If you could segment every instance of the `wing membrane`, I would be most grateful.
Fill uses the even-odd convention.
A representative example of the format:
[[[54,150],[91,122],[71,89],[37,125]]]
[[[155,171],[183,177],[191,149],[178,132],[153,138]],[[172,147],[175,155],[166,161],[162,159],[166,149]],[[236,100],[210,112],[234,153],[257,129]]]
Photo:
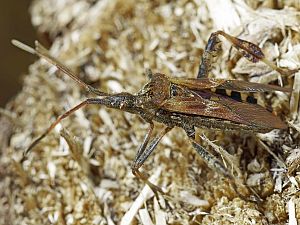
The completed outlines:
[[[287,128],[286,124],[282,122],[280,118],[271,113],[261,106],[256,104],[251,104],[242,102],[238,102],[232,99],[228,98],[222,98],[219,103],[227,107],[233,112],[252,124],[258,126],[271,128],[276,129],[283,129]]]

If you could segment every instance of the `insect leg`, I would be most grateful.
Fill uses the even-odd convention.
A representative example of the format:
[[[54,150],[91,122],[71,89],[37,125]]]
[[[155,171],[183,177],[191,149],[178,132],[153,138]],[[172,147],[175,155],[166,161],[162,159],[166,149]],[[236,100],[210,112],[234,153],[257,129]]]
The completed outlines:
[[[222,31],[217,31],[211,35],[211,37],[220,35],[222,36],[231,43],[233,47],[234,47],[246,58],[250,61],[254,63],[261,61],[268,65],[269,66],[274,70],[278,71],[280,74],[285,75],[290,75],[298,71],[299,69],[292,70],[279,68],[272,62],[265,58],[265,56],[261,49],[256,45],[252,43],[232,36]]]
[[[198,73],[197,78],[202,78],[207,77],[212,68],[213,60],[220,54],[221,50],[221,42],[217,35],[214,35],[214,33],[212,33],[205,48],[205,50],[202,56],[201,62],[200,64]]]
[[[231,184],[233,188],[240,198],[249,201],[244,195],[249,193],[249,191],[248,187],[243,184],[244,189],[242,190],[246,193],[242,194],[241,194],[235,182],[235,178],[220,161],[203,147],[195,141],[195,132],[194,128],[192,129],[185,130],[194,148],[197,152],[206,162],[209,168],[216,170],[224,175],[228,180]],[[256,199],[259,201],[261,199],[255,194]]]
[[[209,168],[216,170],[220,172],[226,177],[232,178],[232,176],[221,162],[214,156],[210,153],[203,147],[195,141],[195,133],[194,129],[186,131],[186,132],[194,148],[197,152],[206,162]]]
[[[143,142],[138,151],[138,153],[131,167],[132,171],[132,172],[137,178],[141,179],[153,190],[156,195],[158,191],[159,192],[163,194],[165,194],[164,193],[161,188],[155,185],[148,180],[148,176],[139,171],[139,169],[154,150],[157,145],[164,135],[169,132],[172,128],[168,127],[161,131],[161,133],[152,140],[148,146],[148,144],[152,130],[151,124],[148,132]]]
[[[231,175],[221,162],[215,157],[211,154],[203,147],[199,144],[193,139],[191,139],[192,144],[194,148],[197,152],[206,162],[209,168],[214,169],[215,169],[220,172],[225,176],[228,177],[232,177]]]
[[[28,155],[26,154],[36,145],[45,137],[46,137],[49,132],[62,120],[67,117],[74,112],[83,107],[89,104],[101,104],[101,99],[95,98],[89,98],[74,107],[67,111],[63,114],[58,117],[48,128],[46,131],[33,142],[31,144],[24,153],[24,155]]]
[[[86,91],[90,92],[98,96],[107,96],[110,95],[97,89],[85,83],[81,80],[67,67],[49,54],[48,50],[41,45],[38,41],[35,41],[35,49],[32,48],[16,40],[12,40],[12,44],[21,49],[35,55],[39,56],[39,57],[44,59],[61,71],[67,75],[80,85],[82,87],[86,89]]]
[[[232,178],[232,176],[220,161],[206,150],[206,149],[199,144],[193,139],[190,139],[194,148],[197,152],[206,162],[209,168],[216,170],[220,172],[226,177]]]
[[[140,146],[135,157],[135,160],[133,161],[137,161],[140,156],[145,149],[148,144],[152,133],[154,128],[154,123],[152,122],[150,122],[150,126],[141,145]]]

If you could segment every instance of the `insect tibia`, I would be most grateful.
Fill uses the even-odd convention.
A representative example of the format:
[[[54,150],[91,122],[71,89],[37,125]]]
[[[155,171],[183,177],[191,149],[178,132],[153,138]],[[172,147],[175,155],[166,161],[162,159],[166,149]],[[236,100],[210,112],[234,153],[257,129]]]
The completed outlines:
[[[297,69],[285,69],[278,67],[266,59],[264,59],[266,58],[262,59],[262,61],[273,69],[280,73],[280,74],[288,76],[293,74],[299,71],[300,70],[299,68]]]
[[[256,45],[250,42],[249,42],[236,38],[236,42],[237,44],[235,45],[238,51],[246,58],[250,61],[254,63],[258,62],[259,60],[264,58],[265,57],[264,54],[260,48]]]

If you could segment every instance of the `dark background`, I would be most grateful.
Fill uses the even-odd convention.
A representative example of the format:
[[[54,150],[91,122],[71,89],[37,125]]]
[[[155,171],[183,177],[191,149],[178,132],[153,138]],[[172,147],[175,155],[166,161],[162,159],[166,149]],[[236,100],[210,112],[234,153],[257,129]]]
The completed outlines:
[[[10,44],[12,38],[17,39],[29,44],[32,45],[36,37],[35,31],[31,24],[31,20],[29,12],[30,1],[10,0],[12,1],[2,1],[0,4],[0,30],[1,28],[0,42],[0,107],[4,107],[7,102],[14,97],[21,88],[23,76],[27,74],[28,67],[36,58],[18,49]]]

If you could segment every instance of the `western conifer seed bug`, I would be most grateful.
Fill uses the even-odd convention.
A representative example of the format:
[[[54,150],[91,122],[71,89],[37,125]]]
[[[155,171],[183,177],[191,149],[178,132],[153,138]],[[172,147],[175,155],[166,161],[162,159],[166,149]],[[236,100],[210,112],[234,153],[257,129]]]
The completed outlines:
[[[289,92],[293,89],[276,86],[237,80],[215,79],[208,77],[214,58],[218,55],[220,48],[220,40],[218,36],[222,36],[247,59],[253,63],[262,61],[281,74],[290,75],[298,70],[281,69],[266,59],[261,49],[255,44],[232,36],[222,31],[217,31],[210,36],[201,61],[197,78],[172,78],[160,73],[153,74],[149,69],[147,73],[150,80],[138,93],[132,94],[125,92],[114,94],[105,93],[83,82],[70,70],[56,59],[52,57],[44,47],[36,41],[34,49],[16,40],[11,41],[14,45],[28,52],[43,58],[63,72],[88,91],[99,97],[89,98],[69,110],[57,118],[42,135],[37,138],[25,151],[25,155],[37,144],[62,120],[78,109],[90,104],[98,104],[139,115],[149,124],[149,129],[142,143],[138,149],[131,168],[134,175],[143,180],[156,192],[163,192],[160,188],[148,181],[147,176],[138,170],[165,135],[175,127],[180,127],[185,131],[197,153],[206,161],[209,167],[220,172],[226,177],[233,177],[219,160],[195,141],[195,127],[222,130],[235,130],[265,133],[275,129],[283,129],[287,128],[286,124],[270,112],[256,103],[254,98],[241,99],[240,92],[271,92],[276,91]],[[153,120],[166,126],[156,137],[152,137],[154,126]],[[226,94],[228,89],[231,94]]]

